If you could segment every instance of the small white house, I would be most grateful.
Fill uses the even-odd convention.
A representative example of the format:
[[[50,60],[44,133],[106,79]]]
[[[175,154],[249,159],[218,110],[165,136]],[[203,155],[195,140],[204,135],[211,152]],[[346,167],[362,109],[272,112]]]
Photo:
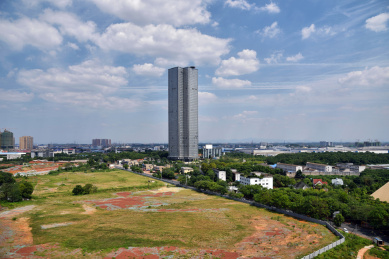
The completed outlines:
[[[261,185],[265,188],[269,189],[273,189],[273,177],[269,175],[267,175],[262,178],[256,177],[248,177],[240,176],[240,180],[241,184],[246,185]]]
[[[335,178],[337,179],[332,179],[332,181],[331,181],[333,185],[337,186],[340,185],[342,186],[343,184],[343,180],[341,179]]]

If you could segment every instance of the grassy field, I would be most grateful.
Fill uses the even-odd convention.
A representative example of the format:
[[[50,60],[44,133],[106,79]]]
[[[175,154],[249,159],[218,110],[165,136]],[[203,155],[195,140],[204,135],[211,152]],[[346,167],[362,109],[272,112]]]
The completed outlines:
[[[292,257],[311,252],[336,240],[335,236],[323,226],[302,221],[237,202],[167,185],[161,182],[150,183],[148,178],[123,171],[84,173],[63,173],[55,176],[49,175],[28,178],[36,184],[33,196],[34,200],[28,203],[36,205],[34,209],[20,216],[28,217],[34,244],[58,243],[63,249],[79,249],[92,253],[97,252],[105,254],[121,247],[156,247],[167,246],[184,247],[190,249],[238,249],[252,251],[260,255],[271,255],[271,249],[275,249],[278,255]],[[72,189],[78,184],[84,185],[90,183],[98,187],[98,192],[93,194],[77,196],[71,194]],[[69,225],[44,229],[43,226],[62,223]],[[126,206],[125,209],[114,206]]]

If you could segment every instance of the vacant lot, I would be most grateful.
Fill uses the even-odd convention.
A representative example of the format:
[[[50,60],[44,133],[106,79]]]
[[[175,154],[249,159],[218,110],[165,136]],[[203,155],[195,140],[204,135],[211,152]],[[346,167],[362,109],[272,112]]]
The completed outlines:
[[[244,204],[175,187],[159,182],[149,182],[150,179],[123,171],[99,173],[63,173],[56,176],[38,176],[29,180],[37,184],[32,205],[17,210],[0,213],[0,223],[7,227],[0,233],[3,237],[0,241],[0,252],[9,257],[33,256],[56,257],[78,257],[84,255],[88,257],[127,258],[162,258],[167,256],[189,258],[197,257],[222,258],[254,257],[293,258],[311,252],[336,240],[335,236],[323,226],[301,221]],[[78,196],[71,195],[71,191],[77,183],[83,185],[89,183],[97,186],[99,191],[93,194]],[[24,239],[19,237],[25,235]]]

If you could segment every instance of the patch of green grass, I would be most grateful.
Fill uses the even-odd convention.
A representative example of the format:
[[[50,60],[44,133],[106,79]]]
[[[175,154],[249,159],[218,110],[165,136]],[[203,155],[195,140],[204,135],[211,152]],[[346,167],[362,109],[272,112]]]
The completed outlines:
[[[346,237],[345,242],[338,246],[316,257],[316,258],[320,259],[335,258],[347,258],[352,259],[356,258],[359,250],[365,246],[373,244],[372,243],[372,241],[368,239],[363,238],[353,234],[347,234],[343,232],[342,234]]]
[[[389,247],[386,247],[386,250],[383,246],[382,249],[379,247],[375,246],[375,247],[369,250],[368,253],[369,255],[384,259],[389,259]]]

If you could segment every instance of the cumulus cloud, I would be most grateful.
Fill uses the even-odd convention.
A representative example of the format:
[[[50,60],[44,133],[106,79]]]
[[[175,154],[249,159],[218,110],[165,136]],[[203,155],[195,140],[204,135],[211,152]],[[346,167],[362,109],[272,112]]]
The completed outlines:
[[[304,27],[301,32],[302,34],[302,39],[306,39],[309,38],[311,34],[315,32],[315,26],[316,25],[312,24],[308,27]]]
[[[220,67],[216,70],[215,74],[221,76],[234,76],[248,74],[257,71],[259,68],[259,61],[256,56],[256,51],[247,49],[244,49],[244,50],[238,53],[239,58],[232,57],[226,60],[222,60]]]
[[[75,15],[71,13],[65,12],[57,12],[50,9],[46,9],[40,17],[40,19],[47,22],[51,24],[59,25],[59,29],[63,35],[68,35],[74,37],[81,42],[85,42],[89,40],[95,40],[98,36],[95,31],[96,31],[96,25],[94,22],[90,21],[84,23]]]
[[[245,86],[250,86],[251,84],[251,82],[247,80],[233,79],[227,79],[220,77],[213,77],[212,79],[212,83],[217,86],[221,88],[241,88]]]
[[[212,103],[216,101],[217,100],[217,96],[215,94],[207,92],[198,92],[198,94],[199,104],[204,105]]]
[[[124,109],[128,110],[140,105],[141,101],[116,96],[121,86],[127,85],[127,72],[125,68],[120,66],[119,67],[103,65],[99,60],[88,60],[78,65],[70,66],[66,69],[51,68],[46,70],[35,69],[31,70],[23,70],[18,73],[18,82],[30,88],[32,92],[42,99],[51,102],[66,104],[91,108],[120,109]]]
[[[105,50],[117,50],[138,55],[140,54],[158,57],[156,64],[160,66],[173,64],[177,62],[181,65],[185,65],[193,61],[196,65],[203,64],[218,64],[220,61],[220,56],[228,53],[230,39],[222,39],[202,34],[197,29],[177,29],[170,25],[149,25],[141,27],[131,23],[111,24],[97,41],[98,46]]]
[[[366,22],[365,27],[370,30],[377,32],[386,31],[387,29],[387,28],[386,24],[389,19],[389,13],[382,13],[378,15],[370,18],[366,20]]]
[[[268,64],[277,64],[281,59],[283,55],[281,52],[278,52],[271,54],[272,55],[268,58],[264,58],[265,62]]]
[[[277,22],[273,22],[270,26],[266,26],[262,31],[257,31],[259,32],[265,37],[273,38],[281,32],[280,27],[279,29],[278,24]]]
[[[2,89],[0,87],[0,100],[6,102],[6,101],[13,102],[27,102],[32,100],[34,96],[34,94],[32,93],[21,92],[12,90],[8,90]]]
[[[294,56],[290,56],[285,59],[288,61],[293,62],[297,62],[303,59],[304,58],[302,54],[300,53],[299,53]]]
[[[203,0],[182,1],[170,0],[163,0],[165,1],[155,0],[129,1],[124,0],[90,0],[102,11],[116,16],[124,20],[132,22],[139,25],[156,24],[169,24],[179,26],[199,23],[204,24],[209,22],[211,14],[206,9],[207,1]]]
[[[45,71],[40,69],[26,70],[20,70],[18,77],[18,82],[24,85],[29,86],[32,90],[39,91],[61,92],[66,91],[82,92],[85,91],[97,91],[105,93],[113,92],[120,87],[127,84],[127,73],[124,67],[117,67],[102,65],[98,60],[88,60],[78,65],[70,66],[66,70],[57,68],[51,68]]]
[[[150,63],[146,63],[142,65],[138,64],[137,64],[133,66],[133,70],[136,74],[144,76],[153,76],[158,77],[162,76],[165,70],[164,68],[157,67]]]
[[[12,49],[19,50],[23,49],[23,46],[30,45],[42,50],[55,48],[61,44],[63,39],[59,32],[55,28],[48,24],[44,22],[38,20],[26,18],[22,18],[16,21],[0,20],[0,40],[8,44]]]
[[[376,66],[369,69],[366,68],[365,70],[361,71],[355,71],[348,73],[345,77],[339,78],[338,82],[344,85],[353,86],[362,86],[371,87],[389,85],[389,67],[382,67]]]
[[[263,11],[267,11],[269,13],[278,13],[280,12],[280,8],[275,3],[271,2],[271,3],[265,5],[265,6],[258,8],[258,10]]]
[[[236,8],[244,10],[249,10],[251,9],[253,5],[249,4],[247,1],[243,0],[227,0],[225,3],[225,5],[230,6],[228,7]]]

